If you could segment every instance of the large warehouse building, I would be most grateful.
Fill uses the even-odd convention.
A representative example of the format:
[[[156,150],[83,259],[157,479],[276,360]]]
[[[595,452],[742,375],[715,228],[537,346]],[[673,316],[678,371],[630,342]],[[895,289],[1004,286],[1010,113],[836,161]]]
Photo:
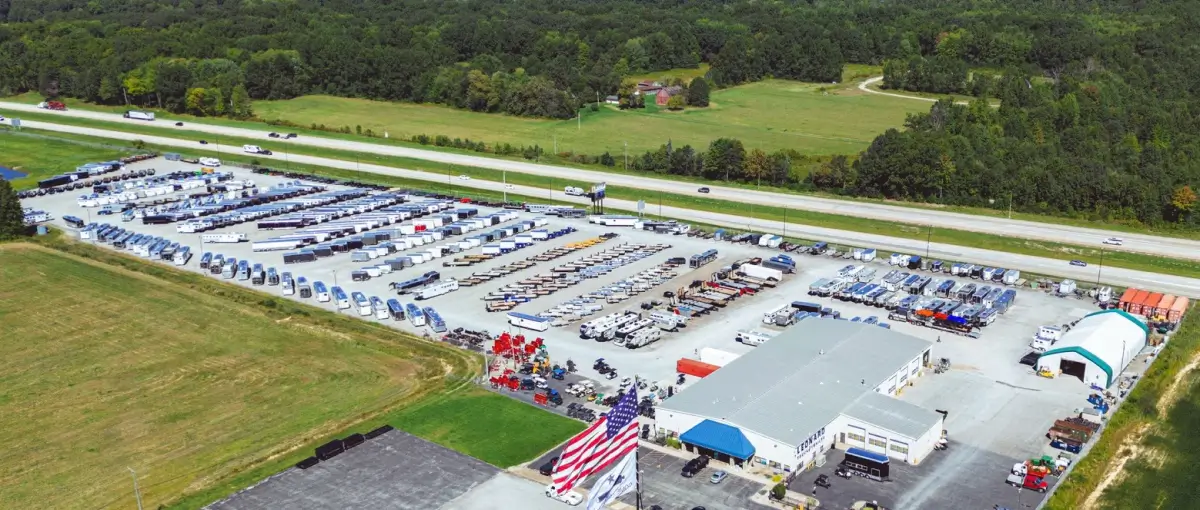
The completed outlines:
[[[1116,378],[1142,349],[1147,345],[1149,329],[1143,321],[1125,311],[1114,309],[1091,313],[1079,321],[1055,343],[1053,349],[1048,350],[1039,357],[1037,363],[1038,370],[1047,370],[1056,374],[1075,376],[1085,383],[1107,388],[1115,382]]]
[[[932,343],[880,327],[830,319],[807,320],[735,360],[663,402],[655,412],[659,432],[676,436],[688,451],[703,454],[739,467],[751,462],[792,472],[808,465],[836,443],[865,449],[915,464],[928,455],[941,435],[944,415],[893,397],[930,361]]]

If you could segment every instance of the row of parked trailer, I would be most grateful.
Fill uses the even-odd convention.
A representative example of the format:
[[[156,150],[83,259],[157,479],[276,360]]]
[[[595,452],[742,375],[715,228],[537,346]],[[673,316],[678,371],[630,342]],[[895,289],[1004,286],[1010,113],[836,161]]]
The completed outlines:
[[[113,225],[92,223],[83,227],[79,232],[80,239],[109,244],[116,249],[125,249],[141,257],[171,262],[180,266],[187,264],[192,255],[189,247],[162,237],[141,234]]]
[[[614,345],[631,349],[647,345],[661,338],[663,330],[668,329],[673,330],[678,327],[679,319],[666,312],[653,312],[647,315],[634,311],[623,311],[613,313],[591,320],[579,325],[580,338],[594,340],[599,342],[614,341]]]
[[[233,179],[233,174],[223,173],[197,175],[193,173],[175,172],[164,175],[97,185],[93,186],[92,193],[77,196],[77,205],[86,208],[106,206],[134,202],[141,199],[152,198],[205,187],[212,183]]]
[[[606,304],[618,304],[632,297],[652,289],[667,282],[676,277],[678,264],[668,262],[642,271],[628,278],[623,279],[605,287],[566,301],[542,312],[537,315],[551,320],[553,326],[563,326],[601,311]],[[662,325],[661,329],[674,331],[678,323]],[[635,342],[626,346],[632,348],[639,347],[646,343]],[[648,343],[659,338],[656,336],[652,339],[643,339]]]
[[[573,227],[565,227],[557,230],[543,229],[534,229],[525,234],[518,235],[513,241],[514,245],[518,244],[543,241],[555,239],[578,231]],[[482,254],[462,256],[443,263],[443,267],[466,267],[495,258],[498,255],[481,253]],[[525,261],[537,262],[548,261],[576,250],[572,246],[580,243],[570,243],[564,247],[553,249],[536,256],[528,257]],[[542,218],[533,218],[534,223],[539,226],[544,225]],[[502,244],[500,253],[504,253]],[[495,251],[489,248],[489,252]]]
[[[533,267],[539,262],[546,262],[583,248],[605,241],[607,239],[598,237],[581,242],[569,243],[565,245],[522,260],[515,261],[483,272],[474,272],[467,278],[460,280],[461,284],[467,286],[477,285],[491,280]],[[494,255],[469,255],[456,259],[454,263],[446,262],[444,266],[456,266],[471,265],[494,258]],[[572,227],[567,227],[556,232],[554,238],[576,230]],[[502,311],[498,309],[489,311]],[[470,261],[465,263],[459,261]]]
[[[293,212],[332,204],[364,196],[370,191],[357,188],[329,191],[323,186],[302,183],[295,181],[260,189],[255,195],[240,197],[226,197],[219,201],[198,204],[188,208],[181,208],[157,215],[144,217],[142,221],[149,224],[165,224],[184,222],[190,224],[185,228],[193,232],[202,232],[228,226],[259,220]]]
[[[503,286],[483,297],[488,302],[485,306],[488,311],[504,311],[509,310],[517,305],[570,287],[590,278],[595,278],[608,273],[617,268],[643,259],[670,247],[669,245],[623,244],[554,268],[551,273],[539,275]],[[619,295],[627,300],[629,294],[606,288],[602,290],[615,297]],[[620,284],[609,287],[624,289]]]

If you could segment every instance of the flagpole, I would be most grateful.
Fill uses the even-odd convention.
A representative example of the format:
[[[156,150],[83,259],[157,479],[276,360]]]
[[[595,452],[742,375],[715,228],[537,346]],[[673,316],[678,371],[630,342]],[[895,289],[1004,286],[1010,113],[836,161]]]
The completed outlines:
[[[635,446],[635,462],[636,484],[636,506],[637,510],[642,510],[643,506],[642,497],[640,458],[640,443]],[[634,385],[631,391],[636,391],[639,385],[640,377],[635,373]],[[640,429],[638,432],[640,437]]]

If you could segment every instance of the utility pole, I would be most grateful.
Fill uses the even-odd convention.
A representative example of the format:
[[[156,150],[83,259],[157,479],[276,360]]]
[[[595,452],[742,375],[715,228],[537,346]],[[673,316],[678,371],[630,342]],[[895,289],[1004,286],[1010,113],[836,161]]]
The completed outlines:
[[[934,226],[930,225],[928,230],[927,237],[927,241],[926,260],[930,259],[930,246],[931,238],[933,227]]]
[[[783,233],[783,237],[786,238],[787,236],[786,227],[787,229],[787,219],[788,209],[785,204],[784,211]]]
[[[506,173],[506,169],[502,169],[503,194],[503,202],[507,203],[507,194]]]
[[[556,135],[553,135],[553,142],[554,154],[558,154],[557,140]]]
[[[1008,219],[1012,219],[1012,200],[1013,196],[1011,190],[1009,193]]]
[[[1099,266],[1097,275],[1096,286],[1098,287],[1100,286],[1101,276],[1103,268],[1104,253],[1104,249],[1105,248],[1101,247],[1101,253]]]
[[[140,490],[138,485],[138,481],[136,471],[131,468],[127,467],[131,474],[133,481],[138,510],[143,510],[142,499],[140,495]]]
[[[624,168],[627,172],[628,170],[628,152],[627,141],[623,141],[624,149]]]

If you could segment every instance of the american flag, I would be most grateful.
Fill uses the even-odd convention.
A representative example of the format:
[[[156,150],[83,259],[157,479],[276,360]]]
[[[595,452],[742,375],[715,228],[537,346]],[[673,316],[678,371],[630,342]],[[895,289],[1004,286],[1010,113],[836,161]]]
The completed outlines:
[[[636,419],[638,413],[636,387],[631,387],[612,410],[595,422],[587,429],[567,442],[553,476],[554,484],[560,494],[569,490],[592,474],[602,470],[627,454],[636,450],[638,446],[638,423]]]

